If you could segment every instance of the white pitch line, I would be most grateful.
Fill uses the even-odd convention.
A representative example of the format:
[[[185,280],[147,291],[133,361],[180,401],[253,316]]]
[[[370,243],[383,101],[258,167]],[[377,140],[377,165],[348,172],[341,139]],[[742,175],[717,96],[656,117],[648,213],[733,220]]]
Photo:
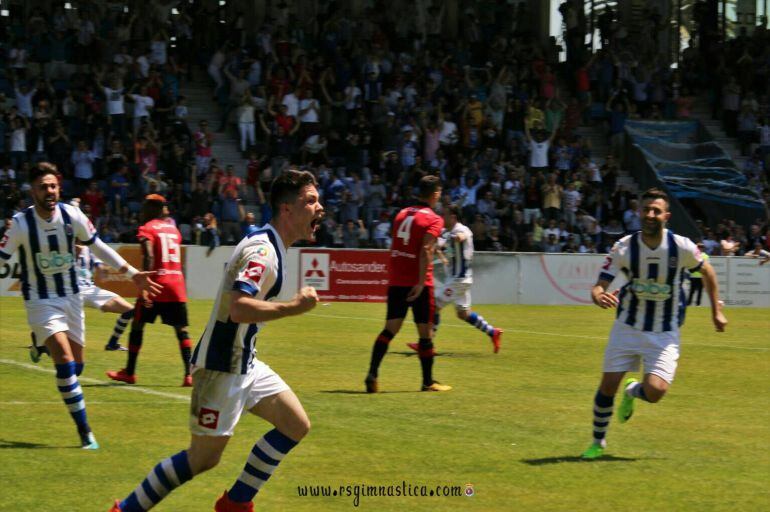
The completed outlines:
[[[508,327],[500,327],[506,332],[514,332],[528,334],[576,339],[597,340],[603,341],[607,339],[606,337],[600,337],[536,331],[532,331],[512,328]],[[735,345],[712,344],[692,342],[685,342],[684,346],[696,346],[731,349],[737,349],[753,351],[770,351],[770,348],[764,347],[751,347]],[[370,321],[383,323],[383,320],[378,318],[336,315],[331,315],[312,313],[306,313],[310,316],[341,319]],[[441,323],[441,327],[466,328],[466,324]]]
[[[111,388],[135,392],[183,401],[189,402],[190,398],[186,396],[154,390],[132,385],[112,385],[112,382],[105,381],[80,376],[78,380],[85,383],[105,385],[110,385]],[[0,359],[0,363],[49,374],[57,373],[53,370],[30,364],[8,359]]]
[[[153,404],[164,405],[168,405],[168,401],[100,401],[88,400],[87,405],[92,405],[96,404],[105,405],[149,405]],[[41,405],[53,405],[60,406],[63,402],[60,400],[56,401],[0,401],[0,406],[8,406],[21,405],[25,406],[30,405],[34,406]]]

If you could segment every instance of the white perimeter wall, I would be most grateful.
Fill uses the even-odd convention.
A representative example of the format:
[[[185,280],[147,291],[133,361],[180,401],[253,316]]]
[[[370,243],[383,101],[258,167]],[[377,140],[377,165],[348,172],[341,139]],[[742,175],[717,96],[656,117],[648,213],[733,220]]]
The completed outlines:
[[[473,266],[474,282],[472,290],[473,302],[479,304],[549,304],[590,305],[589,290],[596,280],[604,255],[513,253],[476,253]],[[719,276],[720,296],[730,307],[770,307],[770,264],[760,267],[755,259],[736,257],[712,257],[711,261]],[[232,252],[233,247],[219,247],[206,257],[206,247],[191,246],[186,248],[186,273],[189,298],[212,299],[217,292],[224,267]],[[0,264],[0,296],[18,296],[18,266],[15,255],[10,261]],[[291,248],[288,253],[287,267],[289,275],[279,299],[288,299],[299,288],[299,249]],[[624,283],[617,281],[612,287],[618,287]],[[709,304],[705,295],[701,304]]]

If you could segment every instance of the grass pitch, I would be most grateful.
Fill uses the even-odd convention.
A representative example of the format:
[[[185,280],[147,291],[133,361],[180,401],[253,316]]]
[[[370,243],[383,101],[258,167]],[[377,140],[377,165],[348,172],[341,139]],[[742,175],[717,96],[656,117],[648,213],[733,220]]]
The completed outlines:
[[[454,318],[447,308],[437,340],[436,379],[456,387],[449,393],[420,393],[419,361],[403,343],[416,340],[413,324],[407,322],[382,363],[379,395],[367,395],[362,391],[372,343],[383,325],[384,305],[334,303],[305,315],[267,324],[258,341],[260,358],[270,364],[297,392],[314,424],[310,434],[285,460],[257,498],[258,511],[369,510],[373,511],[654,510],[767,510],[770,506],[770,401],[767,382],[770,371],[770,310],[728,309],[728,333],[714,333],[706,309],[690,309],[684,330],[679,370],[672,391],[659,405],[639,404],[634,418],[624,426],[612,421],[605,460],[584,463],[577,458],[591,440],[592,401],[600,373],[603,349],[612,321],[610,312],[588,307],[480,306],[476,309],[495,325],[506,329],[500,354],[493,355],[487,336]],[[21,298],[1,298],[0,311],[0,511],[106,511],[114,498],[124,498],[156,463],[187,446],[188,389],[181,389],[182,367],[172,329],[163,325],[148,326],[138,368],[139,383],[134,387],[109,383],[103,371],[124,367],[125,354],[102,351],[116,316],[87,310],[88,361],[82,382],[90,421],[102,449],[89,453],[78,449],[76,432],[55,388],[50,358],[32,366],[27,358],[28,328]],[[263,420],[245,415],[219,466],[175,491],[157,507],[158,511],[208,511],[241,471],[250,447],[270,427]],[[473,485],[474,496],[355,497],[355,486],[395,486],[415,489]],[[192,338],[198,338],[208,317],[211,301],[193,301],[190,305]],[[342,496],[299,496],[298,488],[309,484],[345,489]]]

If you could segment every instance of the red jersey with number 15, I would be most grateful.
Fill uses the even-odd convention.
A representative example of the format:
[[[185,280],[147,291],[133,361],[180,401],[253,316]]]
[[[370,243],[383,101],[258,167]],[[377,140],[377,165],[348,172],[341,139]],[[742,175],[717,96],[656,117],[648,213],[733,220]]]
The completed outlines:
[[[418,286],[420,256],[424,235],[429,234],[437,238],[441,233],[444,226],[443,218],[438,215],[427,205],[415,205],[401,210],[397,215],[394,222],[392,234],[392,242],[390,254],[390,265],[389,282],[390,286]],[[424,286],[433,286],[433,263],[429,260]]]
[[[187,302],[185,281],[182,266],[181,244],[182,240],[181,234],[174,223],[167,219],[154,219],[139,227],[137,237],[139,241],[147,240],[152,244],[153,268],[157,273],[152,279],[164,287],[159,295],[151,299],[156,302]]]

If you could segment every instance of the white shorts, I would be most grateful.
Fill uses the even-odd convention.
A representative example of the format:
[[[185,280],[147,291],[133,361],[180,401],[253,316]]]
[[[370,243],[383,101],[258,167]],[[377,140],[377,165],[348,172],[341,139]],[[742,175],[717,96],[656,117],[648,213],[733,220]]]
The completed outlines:
[[[603,372],[617,372],[638,371],[640,360],[644,362],[644,374],[655,374],[670,384],[673,380],[679,356],[679,331],[672,331],[659,333],[642,331],[631,327],[621,322],[616,321],[613,325],[605,351]]]
[[[471,306],[471,297],[470,290],[472,283],[454,281],[450,281],[445,284],[435,289],[436,308],[439,310],[450,303],[454,302],[457,309],[464,310],[470,310]]]
[[[197,368],[193,368],[193,387],[189,423],[191,433],[195,435],[216,436],[232,436],[242,413],[251,409],[262,399],[290,389],[288,385],[267,364],[255,359],[255,366],[246,374],[237,374]]]
[[[68,338],[81,346],[85,346],[85,317],[82,305],[82,301],[78,294],[62,297],[26,301],[25,306],[29,325],[35,335],[38,345],[43,345],[48,338],[59,332],[66,332]]]
[[[84,306],[100,310],[106,303],[119,296],[111,291],[105,290],[95,286],[91,286],[89,287],[81,287],[79,294],[82,298]]]

